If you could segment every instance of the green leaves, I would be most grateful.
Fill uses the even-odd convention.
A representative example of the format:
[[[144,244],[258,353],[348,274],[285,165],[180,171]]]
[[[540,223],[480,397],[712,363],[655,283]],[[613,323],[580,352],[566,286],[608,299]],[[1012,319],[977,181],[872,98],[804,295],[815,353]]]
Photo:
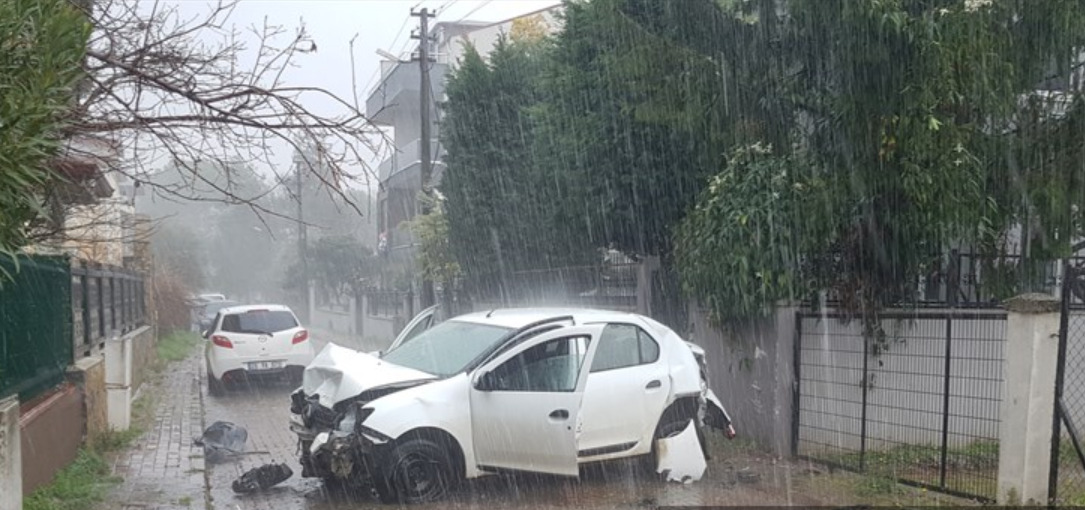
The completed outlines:
[[[737,149],[733,152],[724,171],[710,179],[696,206],[676,230],[675,255],[685,291],[706,306],[715,320],[720,321],[760,315],[778,300],[795,298],[811,290],[802,279],[800,263],[804,252],[820,248],[821,233],[817,217],[832,210],[827,190],[809,163],[795,156],[774,154],[768,147],[754,145]]]
[[[57,153],[65,114],[73,100],[74,87],[81,75],[80,67],[90,26],[67,0],[7,0],[0,3],[0,252],[12,254],[26,243],[28,222],[41,214],[40,196],[56,177],[48,167],[49,159]]]

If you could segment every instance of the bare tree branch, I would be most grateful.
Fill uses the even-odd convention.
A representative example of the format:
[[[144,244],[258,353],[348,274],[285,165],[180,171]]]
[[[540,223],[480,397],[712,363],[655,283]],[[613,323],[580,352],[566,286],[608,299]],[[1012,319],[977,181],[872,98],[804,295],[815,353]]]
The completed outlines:
[[[297,56],[317,50],[302,24],[291,34],[283,27],[264,22],[241,33],[228,24],[236,2],[220,2],[201,15],[184,18],[173,3],[156,1],[149,5],[132,0],[108,0],[89,15],[94,27],[85,64],[88,79],[68,128],[69,137],[95,137],[107,140],[121,156],[109,165],[119,173],[180,200],[209,200],[208,196],[182,186],[156,184],[152,175],[168,163],[217,193],[212,199],[247,205],[260,215],[282,215],[266,208],[257,197],[238,196],[230,186],[231,178],[224,183],[201,176],[198,167],[208,164],[226,171],[239,165],[258,165],[271,171],[275,189],[296,169],[284,168],[273,160],[274,145],[286,146],[302,156],[304,171],[358,213],[362,212],[345,191],[357,184],[368,185],[375,176],[366,161],[390,140],[361,113],[353,75],[353,97],[347,100],[315,84],[285,84],[284,70],[297,66]],[[331,105],[335,113],[326,115],[312,109],[313,104]],[[251,53],[245,45],[243,33],[256,40]],[[245,58],[252,59],[252,65],[242,65]]]

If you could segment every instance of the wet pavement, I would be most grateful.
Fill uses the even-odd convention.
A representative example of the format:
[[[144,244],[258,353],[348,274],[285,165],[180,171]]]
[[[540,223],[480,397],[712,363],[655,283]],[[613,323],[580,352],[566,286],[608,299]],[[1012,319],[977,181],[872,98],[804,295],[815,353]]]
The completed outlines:
[[[102,508],[174,509],[203,507],[223,510],[294,509],[325,510],[387,508],[368,494],[351,494],[325,488],[320,480],[301,478],[295,436],[288,430],[289,394],[295,387],[285,382],[265,381],[234,389],[220,397],[207,396],[202,354],[171,366],[155,391],[157,407],[154,427],[142,436],[130,451],[114,460],[115,470],[125,480]],[[610,463],[587,468],[579,481],[547,476],[490,477],[461,484],[446,502],[411,507],[419,509],[526,508],[652,508],[662,506],[730,505],[813,505],[821,502],[806,496],[796,486],[791,465],[748,453],[736,456],[717,444],[704,480],[686,485],[661,482],[638,472],[634,462]],[[247,452],[218,463],[204,462],[201,449],[191,443],[206,425],[219,420],[232,422],[249,430]],[[291,479],[265,492],[242,495],[233,493],[230,483],[249,469],[272,462],[288,464],[295,473]],[[726,441],[715,436],[713,443]]]

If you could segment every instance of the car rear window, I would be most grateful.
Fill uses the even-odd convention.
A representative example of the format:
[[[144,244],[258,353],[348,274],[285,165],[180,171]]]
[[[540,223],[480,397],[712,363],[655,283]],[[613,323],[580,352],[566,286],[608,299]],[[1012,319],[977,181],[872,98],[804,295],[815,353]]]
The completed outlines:
[[[225,332],[236,333],[249,333],[253,334],[266,333],[273,333],[298,327],[298,323],[291,312],[282,311],[255,310],[246,312],[227,315],[223,318],[221,330]]]

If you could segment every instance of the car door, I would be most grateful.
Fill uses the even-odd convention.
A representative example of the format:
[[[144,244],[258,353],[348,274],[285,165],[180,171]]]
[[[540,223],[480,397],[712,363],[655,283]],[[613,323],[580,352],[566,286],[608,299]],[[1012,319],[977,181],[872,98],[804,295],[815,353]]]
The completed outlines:
[[[616,453],[632,449],[644,440],[650,440],[670,393],[671,385],[667,363],[657,340],[637,325],[624,323],[610,323],[604,328],[593,359],[584,395],[582,411],[582,433],[579,444],[580,456],[587,457]]]
[[[396,348],[400,345],[414,338],[434,325],[435,312],[438,306],[431,306],[418,314],[407,324],[389,347],[384,352],[390,351]]]
[[[604,326],[597,324],[562,328],[535,336],[486,363],[472,374],[470,397],[473,442],[478,465],[482,468],[536,472],[572,476],[578,475],[577,452],[580,406],[593,352]]]

